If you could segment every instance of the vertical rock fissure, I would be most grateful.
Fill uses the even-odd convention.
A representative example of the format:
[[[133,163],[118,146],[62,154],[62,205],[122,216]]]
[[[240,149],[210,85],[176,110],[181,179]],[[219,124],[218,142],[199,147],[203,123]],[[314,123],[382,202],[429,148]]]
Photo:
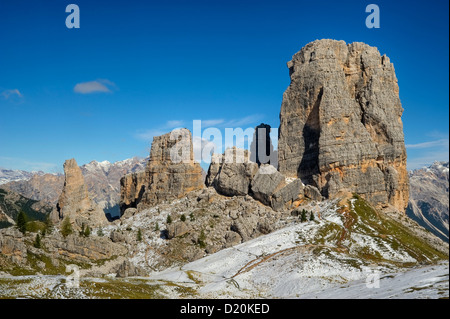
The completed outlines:
[[[319,172],[319,150],[320,128],[320,106],[323,94],[323,87],[321,87],[314,105],[309,114],[303,129],[304,151],[303,156],[298,169],[298,176],[308,184],[314,184],[313,175],[318,174]]]

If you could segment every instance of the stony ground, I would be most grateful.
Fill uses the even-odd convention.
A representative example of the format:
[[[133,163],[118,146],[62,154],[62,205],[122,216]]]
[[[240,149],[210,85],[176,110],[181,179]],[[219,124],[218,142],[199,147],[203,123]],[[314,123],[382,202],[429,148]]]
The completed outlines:
[[[249,198],[210,197],[207,192],[201,192],[168,205],[162,205],[126,218],[102,229],[105,239],[111,237],[116,244],[128,248],[127,256],[119,256],[80,271],[80,288],[68,288],[66,284],[68,272],[61,271],[53,275],[12,276],[4,272],[0,277],[0,295],[4,298],[234,298],[441,298],[448,298],[448,245],[430,245],[406,224],[410,223],[409,219],[387,214],[380,215],[357,196],[345,198],[340,201],[308,202],[292,213],[272,217],[277,220],[265,234],[258,225],[270,217],[265,207]],[[252,228],[240,229],[230,228],[241,218],[251,218],[244,213],[249,202],[258,216]],[[169,227],[177,222],[186,224],[188,231],[179,236],[167,239]],[[130,263],[126,271],[135,273],[132,278],[120,278],[116,277],[117,267],[125,262]],[[367,288],[366,283],[371,274],[380,277],[380,288]],[[240,236],[240,242],[228,243],[225,235],[231,229]],[[203,199],[220,217],[214,217],[214,211],[200,211]],[[315,217],[301,222],[302,209]],[[204,245],[200,245],[198,235],[204,230]],[[173,220],[171,224],[166,224],[169,214]],[[180,222],[183,214],[187,217],[186,221]],[[141,270],[146,276],[138,276]],[[424,231],[422,236],[431,236]],[[218,251],[208,250],[217,247]],[[191,222],[190,213],[194,216]],[[158,222],[159,230],[155,229]]]

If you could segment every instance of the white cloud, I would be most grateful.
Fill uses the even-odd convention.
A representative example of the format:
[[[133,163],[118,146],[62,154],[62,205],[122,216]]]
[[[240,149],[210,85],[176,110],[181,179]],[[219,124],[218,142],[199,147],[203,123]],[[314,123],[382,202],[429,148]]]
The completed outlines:
[[[233,128],[248,126],[249,125],[254,124],[259,121],[263,118],[263,116],[259,114],[254,114],[256,115],[252,115],[241,118],[235,119],[230,120],[224,123],[224,127],[228,127]]]
[[[201,120],[202,129],[203,128],[213,127],[222,128],[241,128],[245,129],[249,125],[253,125],[262,119],[264,116],[260,114],[253,114],[255,115],[245,116],[245,117],[226,120],[227,119],[213,119]]]
[[[180,120],[171,120],[166,122],[165,127],[169,128],[173,128],[180,127],[183,125],[184,121]]]
[[[209,120],[202,120],[201,124],[202,124],[203,127],[213,127],[221,124],[225,122],[225,120],[223,119],[213,119]]]
[[[24,97],[18,89],[8,89],[10,90],[5,90],[1,92],[1,94],[4,98],[5,99],[9,99],[14,97],[21,98]]]
[[[98,80],[86,82],[79,83],[75,85],[74,90],[75,93],[83,94],[102,93],[111,93],[113,88],[116,88],[115,84],[112,82],[108,80],[104,79],[98,79]]]
[[[163,125],[157,128],[145,130],[141,130],[137,132],[134,136],[138,139],[146,141],[150,141],[154,138],[153,137],[162,135],[168,133],[174,129],[179,128],[183,125],[184,121],[180,120],[169,120]]]
[[[215,126],[223,128],[240,128],[238,127],[244,128],[245,126],[252,125],[259,121],[263,118],[263,116],[259,114],[256,114],[248,116],[245,117],[227,120],[223,119],[214,119],[202,120],[202,127],[213,127]]]
[[[407,169],[410,170],[419,169],[424,167],[429,166],[436,161],[449,161],[449,154],[448,150],[446,151],[445,151],[428,152],[418,157],[408,157],[407,162]]]
[[[162,135],[166,133],[168,133],[169,132],[161,129],[151,129],[149,130],[138,131],[134,136],[138,139],[146,141],[150,141],[154,138],[153,137]]]
[[[408,144],[407,143],[406,148],[411,149],[422,149],[436,147],[448,147],[449,145],[449,140],[448,138],[446,139],[441,139],[433,141],[425,142],[414,144]]]
[[[407,168],[410,170],[416,169],[431,165],[435,161],[449,161],[449,138],[448,133],[442,133],[435,131],[425,135],[435,138],[434,140],[413,144],[407,144],[406,147],[408,150]]]

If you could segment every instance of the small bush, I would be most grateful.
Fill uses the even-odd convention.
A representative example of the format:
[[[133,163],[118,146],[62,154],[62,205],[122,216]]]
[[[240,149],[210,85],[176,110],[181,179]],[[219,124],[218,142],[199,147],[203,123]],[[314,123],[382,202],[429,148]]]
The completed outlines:
[[[25,234],[27,229],[26,228],[27,221],[27,217],[24,211],[21,210],[18,215],[16,223],[17,227],[21,233]]]
[[[87,226],[84,232],[84,237],[89,237],[91,233],[91,230],[89,226]]]
[[[63,237],[67,237],[69,235],[73,233],[73,231],[70,219],[69,217],[65,217],[62,223],[61,228],[61,235],[62,233]]]
[[[314,213],[312,212],[310,212],[310,219],[308,220],[312,221],[316,220],[315,219]]]
[[[40,249],[41,247],[41,239],[39,234],[37,234],[35,240],[33,244],[34,247]]]
[[[167,224],[171,224],[172,222],[172,220],[171,215],[168,215],[167,217],[167,221],[166,219]]]
[[[200,248],[206,248],[206,235],[204,231],[205,230],[202,230],[199,237],[197,241],[197,245],[198,244]]]
[[[89,237],[91,233],[91,230],[89,226],[84,226],[86,225],[82,224],[82,227],[80,232],[79,233],[80,236],[85,237]]]
[[[102,228],[99,228],[97,232],[97,236],[102,237],[104,236],[104,232],[103,232]]]
[[[306,214],[307,214],[306,210],[304,208],[301,213],[301,222],[306,222],[307,220]]]
[[[191,222],[195,221],[195,218],[193,213],[190,213],[189,218],[190,216],[190,220]]]
[[[138,229],[137,238],[138,241],[142,241],[142,234],[141,229]]]
[[[181,221],[184,222],[186,221],[186,217],[183,213],[180,218]]]
[[[159,223],[157,222],[156,222],[154,230],[156,231],[160,231]]]
[[[45,228],[46,226],[45,232],[49,234],[51,234],[53,230],[53,224],[51,220],[50,216],[49,214],[46,218],[45,223]]]

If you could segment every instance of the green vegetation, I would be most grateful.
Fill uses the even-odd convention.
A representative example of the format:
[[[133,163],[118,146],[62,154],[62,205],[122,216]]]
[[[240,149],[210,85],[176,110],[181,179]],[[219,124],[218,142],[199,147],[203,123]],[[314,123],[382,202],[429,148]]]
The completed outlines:
[[[448,256],[436,250],[420,238],[404,225],[379,213],[373,208],[363,199],[359,196],[355,194],[353,197],[353,203],[350,215],[358,220],[348,230],[349,232],[354,231],[365,233],[386,242],[395,250],[404,250],[419,262],[424,263],[428,263],[431,261],[436,261],[442,259],[448,259]],[[361,257],[376,260],[381,256],[373,255],[364,248],[357,252]]]
[[[50,215],[48,215],[45,221],[45,227],[46,225],[45,229],[46,233],[51,234],[53,231],[53,222],[51,220]]]
[[[12,278],[0,278],[0,291],[6,292],[0,298],[40,298],[51,299],[58,298],[77,299],[81,298],[94,299],[162,299],[166,297],[165,290],[169,289],[174,291],[184,298],[189,298],[197,295],[197,291],[192,288],[183,286],[169,281],[161,283],[156,283],[153,281],[131,278],[123,279],[106,279],[98,280],[87,278],[81,278],[77,289],[68,288],[64,285],[65,280],[61,279],[60,283],[52,288],[48,289],[33,284],[33,278],[14,277]],[[65,274],[65,269],[61,267],[62,271],[60,274]]]
[[[313,221],[315,220],[314,214],[311,210],[310,215],[310,219],[308,220]]]
[[[448,259],[447,255],[436,250],[406,226],[395,220],[377,211],[358,195],[354,195],[343,207],[337,207],[337,211],[340,215],[342,223],[324,222],[318,222],[319,227],[316,231],[313,238],[309,239],[300,236],[298,244],[305,245],[311,244],[316,246],[313,251],[315,255],[325,254],[330,258],[334,258],[333,254],[346,254],[349,258],[345,259],[352,267],[360,267],[362,263],[385,263],[401,267],[413,266],[414,262],[402,262],[393,258],[383,257],[387,247],[400,255],[408,254],[420,263],[432,263],[444,259]],[[373,245],[365,245],[358,239],[361,235],[370,237]]]
[[[201,281],[197,279],[194,275],[195,272],[191,270],[187,270],[189,271],[185,271],[185,272],[190,280],[194,282],[194,283],[198,285],[202,283]]]
[[[160,227],[158,222],[156,222],[154,229],[154,231],[160,231]]]
[[[313,240],[312,244],[323,244],[330,243],[337,244],[343,230],[342,227],[334,223],[326,223],[318,229]]]
[[[193,213],[190,213],[189,217],[191,222],[195,221],[195,218]]]
[[[25,234],[27,229],[26,228],[27,221],[27,217],[24,211],[21,210],[18,215],[16,223],[18,230],[24,234]]]
[[[41,239],[39,234],[37,234],[35,240],[33,244],[34,247],[40,249],[41,247]]]
[[[89,237],[91,233],[91,229],[90,229],[89,225],[85,227],[85,225],[83,224],[80,232],[79,233],[80,236],[85,237]]]
[[[100,227],[97,231],[97,236],[99,237],[103,237],[104,235],[103,229],[101,228]]]
[[[89,226],[87,226],[85,230],[84,235],[85,237],[89,237],[91,233],[91,230]]]
[[[307,213],[305,209],[304,208],[301,212],[300,218],[301,222],[306,222],[307,220],[307,216],[306,218]]]
[[[138,242],[142,241],[142,234],[141,229],[138,229],[137,237],[137,241],[140,241]]]
[[[197,295],[197,291],[194,289],[190,287],[181,286],[181,285],[168,281],[165,281],[166,285],[166,286],[170,286],[174,287],[174,290],[184,298],[191,297],[191,298],[196,295]]]
[[[171,224],[172,223],[172,219],[170,213],[167,217],[166,222],[167,224]]]
[[[182,214],[180,218],[181,221],[184,222],[186,221],[186,218],[185,214]]]
[[[69,217],[65,217],[61,225],[61,234],[65,237],[66,237],[74,232],[73,231],[70,219]]]
[[[44,222],[40,221],[30,221],[26,223],[26,230],[30,232],[35,233],[41,232],[41,234],[45,232],[46,228],[46,224]]]
[[[109,280],[103,280],[99,282],[84,280],[80,280],[80,289],[82,289],[83,293],[90,298],[113,299],[121,299],[125,298],[132,299],[160,299],[164,297],[159,291],[161,290],[161,286],[148,284],[145,280],[129,279],[127,281],[121,280],[107,279]]]
[[[202,230],[199,237],[198,238],[197,243],[199,246],[199,247],[203,249],[206,248],[206,235],[203,229]]]

